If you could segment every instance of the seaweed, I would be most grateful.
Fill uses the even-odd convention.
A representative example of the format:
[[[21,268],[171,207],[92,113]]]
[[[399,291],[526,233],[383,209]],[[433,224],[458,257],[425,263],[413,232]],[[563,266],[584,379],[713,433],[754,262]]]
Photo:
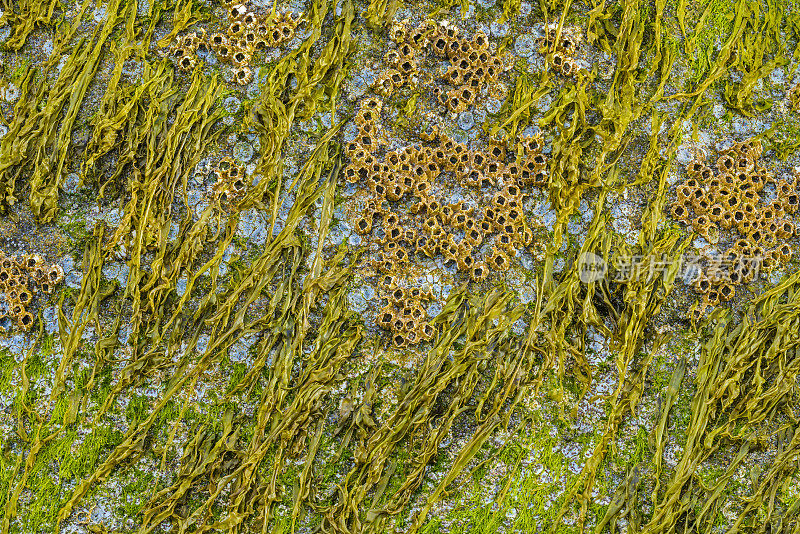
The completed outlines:
[[[371,28],[378,29],[385,27],[394,17],[395,13],[400,6],[400,2],[396,0],[371,0],[364,14],[364,17],[367,23]]]
[[[51,88],[47,76],[54,65],[54,61],[48,61],[41,74],[35,69],[30,70],[23,81],[20,100],[16,107],[10,130],[12,135],[5,137],[0,147],[4,161],[0,166],[0,203],[4,209],[16,201],[15,192],[16,181],[25,168],[31,167],[30,186],[30,205],[35,217],[43,222],[51,221],[56,216],[58,196],[76,118],[89,86],[96,74],[103,48],[112,31],[122,21],[133,16],[136,3],[115,1],[109,4],[105,23],[97,26],[89,38],[82,38],[59,72]],[[64,31],[63,42],[68,41],[78,28],[74,27]],[[58,58],[61,50],[54,50],[52,58]]]
[[[18,50],[23,47],[29,35],[36,27],[51,24],[56,9],[59,5],[59,0],[48,0],[44,1],[32,0],[21,0],[15,5],[3,1],[3,11],[2,20],[12,26],[11,34],[4,44],[8,48],[12,50]]]
[[[710,318],[708,327],[713,333],[704,344],[696,381],[697,390],[692,401],[692,417],[683,455],[674,473],[657,497],[652,518],[644,528],[645,532],[666,532],[679,521],[689,520],[699,528],[713,517],[712,511],[722,498],[721,490],[752,448],[757,447],[759,428],[785,413],[778,408],[793,392],[785,385],[794,381],[797,371],[795,361],[797,337],[790,324],[795,320],[798,276],[794,275],[755,300],[743,322],[734,327],[729,314],[716,314]],[[706,489],[701,485],[694,485],[694,467],[720,447],[722,440],[739,444],[739,452],[715,487]],[[758,519],[760,525],[777,524],[781,519],[771,517],[774,512],[775,479],[764,479],[756,488],[730,531],[736,531],[743,522],[753,525],[753,514],[770,494],[765,516]],[[795,433],[780,424],[778,433],[786,444],[765,471],[777,476],[786,469],[786,464],[796,453]],[[688,518],[685,504],[689,499],[684,491],[705,503],[699,513]]]
[[[729,68],[741,70],[741,81],[734,83],[726,83],[723,96],[728,106],[747,116],[753,116],[755,112],[765,111],[771,106],[771,102],[763,100],[753,102],[751,98],[756,83],[778,67],[785,65],[789,62],[780,34],[780,23],[783,18],[784,7],[778,2],[767,2],[766,11],[762,16],[762,8],[756,3],[747,3],[742,7],[744,23],[742,37],[737,41],[734,50],[735,60]]]

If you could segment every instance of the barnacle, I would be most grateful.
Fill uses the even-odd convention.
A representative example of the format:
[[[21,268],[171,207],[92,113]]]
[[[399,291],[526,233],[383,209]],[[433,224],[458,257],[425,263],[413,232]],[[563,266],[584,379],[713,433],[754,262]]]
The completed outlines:
[[[180,59],[185,57],[188,56],[187,50],[182,46],[175,46],[171,52],[171,57],[179,61]]]
[[[407,25],[405,21],[401,21],[393,20],[389,32],[389,38],[396,43],[399,44],[403,42],[407,39],[408,35],[408,29]]]
[[[493,246],[487,258],[487,262],[491,268],[496,269],[501,272],[507,271],[510,266],[510,262],[507,256],[500,248]]]
[[[29,311],[24,311],[18,315],[17,320],[17,326],[23,331],[29,331],[33,324],[33,316]]]
[[[704,215],[700,215],[692,220],[692,226],[696,232],[701,233],[706,232],[710,223],[709,219]]]
[[[234,76],[236,81],[241,85],[245,85],[251,82],[253,78],[253,74],[250,68],[246,66],[241,66],[235,70]]]
[[[711,287],[711,283],[707,276],[701,275],[695,279],[693,283],[695,290],[701,293],[707,293]]]
[[[395,85],[391,77],[391,73],[387,71],[376,79],[373,86],[376,93],[386,98],[387,98],[393,93],[396,86]]]
[[[287,22],[284,22],[278,25],[278,30],[280,33],[280,38],[282,42],[290,40],[294,37],[295,33],[295,29],[293,25]]]
[[[760,229],[756,228],[751,228],[748,233],[748,238],[752,243],[757,244],[762,242],[764,238],[764,233]]]
[[[57,264],[53,264],[47,274],[48,280],[51,284],[56,285],[62,282],[64,278],[64,272],[62,267]]]
[[[796,229],[794,222],[790,220],[783,220],[777,226],[777,237],[784,239],[788,239],[794,236]]]
[[[232,58],[233,63],[239,67],[244,66],[248,64],[250,60],[250,53],[245,49],[239,49],[233,53]]]
[[[27,284],[20,283],[21,288],[17,291],[16,300],[20,305],[27,306],[31,301],[32,297],[31,292],[26,289]]]
[[[227,34],[229,37],[236,36],[240,36],[244,31],[245,27],[243,23],[238,20],[233,20],[230,24],[227,30]]]
[[[561,73],[565,76],[573,76],[577,73],[578,69],[577,63],[569,58],[565,58],[561,65]]]
[[[221,47],[228,45],[228,39],[224,34],[220,33],[216,33],[211,35],[209,39],[209,43],[212,49],[216,51]]]
[[[686,222],[690,212],[685,205],[685,204],[678,202],[672,204],[671,213],[674,218]],[[712,218],[713,221],[713,215]]]
[[[396,225],[389,226],[384,223],[385,239],[389,241],[398,241],[404,237],[404,233],[400,226]]]
[[[242,17],[247,13],[248,13],[246,5],[243,3],[235,4],[230,6],[228,14],[230,19],[238,19]]]
[[[193,56],[184,56],[179,60],[178,64],[180,69],[184,71],[192,71],[197,64],[197,59]]]
[[[252,28],[258,24],[258,17],[252,12],[247,11],[243,15],[239,17],[242,22],[246,28]]]
[[[215,51],[220,60],[225,61],[230,59],[232,55],[232,48],[227,40],[224,45],[222,44],[216,47]]]
[[[470,272],[470,269],[475,265],[475,261],[471,253],[471,247],[467,246],[466,243],[462,242],[461,246],[458,247],[457,268],[463,271]]]
[[[779,251],[777,249],[773,249],[768,251],[761,260],[760,266],[767,272],[772,272],[777,266],[781,260]]]

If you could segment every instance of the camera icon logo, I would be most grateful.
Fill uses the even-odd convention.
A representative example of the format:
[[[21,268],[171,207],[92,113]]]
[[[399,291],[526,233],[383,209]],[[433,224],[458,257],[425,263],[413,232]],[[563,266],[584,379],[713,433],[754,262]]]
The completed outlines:
[[[590,252],[584,252],[579,256],[578,261],[579,277],[582,282],[587,283],[598,281],[603,279],[607,273],[608,267],[604,259],[600,256]]]

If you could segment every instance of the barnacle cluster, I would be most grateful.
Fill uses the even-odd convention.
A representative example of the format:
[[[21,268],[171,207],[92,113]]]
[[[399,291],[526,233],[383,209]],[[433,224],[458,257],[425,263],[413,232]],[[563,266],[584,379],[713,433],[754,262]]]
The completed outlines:
[[[59,264],[47,265],[40,256],[33,254],[6,256],[4,252],[0,251],[0,309],[0,331],[9,331],[15,324],[20,330],[27,331],[32,327],[34,318],[32,314],[28,309],[37,292],[51,293],[64,277],[63,270]]]
[[[574,27],[564,28],[559,29],[558,23],[553,23],[544,27],[545,35],[538,38],[537,43],[539,47],[539,51],[545,58],[548,64],[556,71],[565,76],[574,77],[578,72],[580,68],[575,58],[576,47],[579,42],[581,37],[578,28]]]
[[[382,281],[381,286],[385,293],[384,304],[378,315],[378,325],[385,329],[392,332],[392,339],[395,345],[399,347],[409,346],[433,339],[435,331],[429,322],[427,312],[424,303],[433,299],[433,293],[417,287],[404,287],[398,279],[391,275],[386,275]]]
[[[452,112],[461,112],[474,103],[479,96],[488,94],[503,100],[507,91],[504,85],[498,81],[500,75],[507,66],[501,58],[490,50],[489,40],[483,32],[477,32],[469,39],[459,36],[459,29],[449,24],[427,21],[414,29],[407,21],[393,21],[389,35],[397,47],[388,51],[385,58],[390,67],[379,76],[374,85],[375,92],[384,97],[390,96],[394,90],[410,83],[415,83],[420,75],[420,67],[432,54],[434,58],[447,58],[450,66],[439,70],[436,79],[446,85],[431,85],[430,89],[437,102]]]
[[[189,71],[194,69],[198,61],[198,52],[205,53],[210,47],[221,61],[233,63],[234,69],[234,80],[242,86],[252,82],[253,74],[249,64],[257,51],[279,46],[294,37],[296,30],[302,19],[298,13],[290,11],[262,16],[250,10],[244,3],[233,3],[228,6],[228,26],[225,32],[218,32],[207,36],[205,30],[190,33],[180,38],[170,47],[169,54],[182,70]]]
[[[518,250],[530,244],[534,236],[522,209],[523,200],[533,186],[546,186],[548,178],[542,140],[537,134],[513,140],[503,134],[473,141],[470,145],[449,135],[442,112],[461,113],[484,98],[506,99],[506,90],[500,78],[507,65],[493,50],[486,35],[479,31],[470,37],[460,36],[457,27],[428,21],[416,27],[405,21],[394,21],[388,31],[393,44],[385,55],[390,68],[377,78],[371,95],[360,100],[355,114],[353,139],[346,143],[345,154],[349,160],[342,173],[347,182],[359,185],[359,209],[354,222],[355,230],[370,242],[370,260],[366,265],[394,282],[380,285],[378,289],[389,302],[379,315],[378,325],[391,332],[396,345],[406,346],[430,339],[433,331],[420,316],[419,296],[431,295],[420,290],[400,288],[400,279],[409,279],[408,287],[416,286],[415,256],[443,263],[473,282],[482,282],[492,273],[506,272]],[[416,112],[420,120],[404,131],[402,140],[393,138],[391,94],[406,85],[413,89],[421,83],[426,87]]]
[[[169,48],[169,56],[182,71],[192,71],[198,65],[198,52],[202,53],[206,52],[208,48],[205,30],[201,29],[196,32],[191,32],[177,39]]]
[[[358,129],[356,139],[345,146],[350,162],[343,171],[347,182],[366,186],[367,192],[361,212],[355,222],[355,230],[378,246],[372,265],[384,275],[392,275],[407,268],[414,253],[431,258],[440,257],[476,282],[482,281],[492,272],[505,272],[510,266],[512,257],[521,248],[530,244],[533,236],[523,212],[522,202],[530,187],[544,185],[547,181],[546,159],[542,153],[542,141],[538,136],[522,137],[515,146],[498,139],[485,150],[472,150],[435,129],[422,131],[419,143],[388,151],[380,149],[382,101],[375,97],[364,99],[355,118]],[[464,186],[473,192],[476,198],[491,199],[484,207],[468,201],[447,202],[443,193],[452,185]],[[416,332],[415,340],[427,339],[425,332]]]
[[[544,185],[547,179],[546,160],[541,152],[542,144],[538,136],[523,138],[511,151],[503,141],[492,145],[488,151],[473,150],[440,132],[421,145],[409,145],[397,150],[386,151],[381,161],[376,155],[377,136],[382,103],[376,97],[365,100],[356,118],[360,135],[346,147],[350,163],[343,172],[348,182],[367,185],[371,194],[355,224],[356,232],[371,236],[377,229],[377,239],[382,248],[376,265],[382,273],[391,273],[399,266],[408,263],[412,254],[419,253],[431,258],[440,255],[477,281],[485,279],[489,271],[506,271],[510,265],[510,256],[532,241],[532,233],[523,214],[522,202],[529,185]],[[446,176],[486,197],[488,191],[491,196],[490,204],[481,210],[465,202],[448,203],[432,190],[439,180]],[[478,257],[479,250],[489,249],[483,258]]]
[[[243,195],[246,187],[246,170],[244,166],[237,164],[231,157],[225,157],[220,160],[212,170],[213,181],[210,186],[210,193],[215,199],[223,202],[237,199]]]
[[[768,272],[792,257],[794,251],[786,241],[795,235],[796,227],[793,217],[800,202],[800,195],[796,187],[798,178],[778,180],[758,162],[763,149],[759,140],[748,139],[720,152],[712,168],[702,160],[696,160],[686,167],[688,178],[677,187],[675,200],[669,208],[673,217],[687,225],[710,242],[727,244],[728,248],[710,263],[710,267],[700,272],[693,285],[696,291],[702,295],[700,309],[692,314],[702,314],[706,307],[715,305],[733,298],[735,285],[750,282],[761,267]],[[763,190],[769,183],[775,186],[775,198],[767,199]]]

